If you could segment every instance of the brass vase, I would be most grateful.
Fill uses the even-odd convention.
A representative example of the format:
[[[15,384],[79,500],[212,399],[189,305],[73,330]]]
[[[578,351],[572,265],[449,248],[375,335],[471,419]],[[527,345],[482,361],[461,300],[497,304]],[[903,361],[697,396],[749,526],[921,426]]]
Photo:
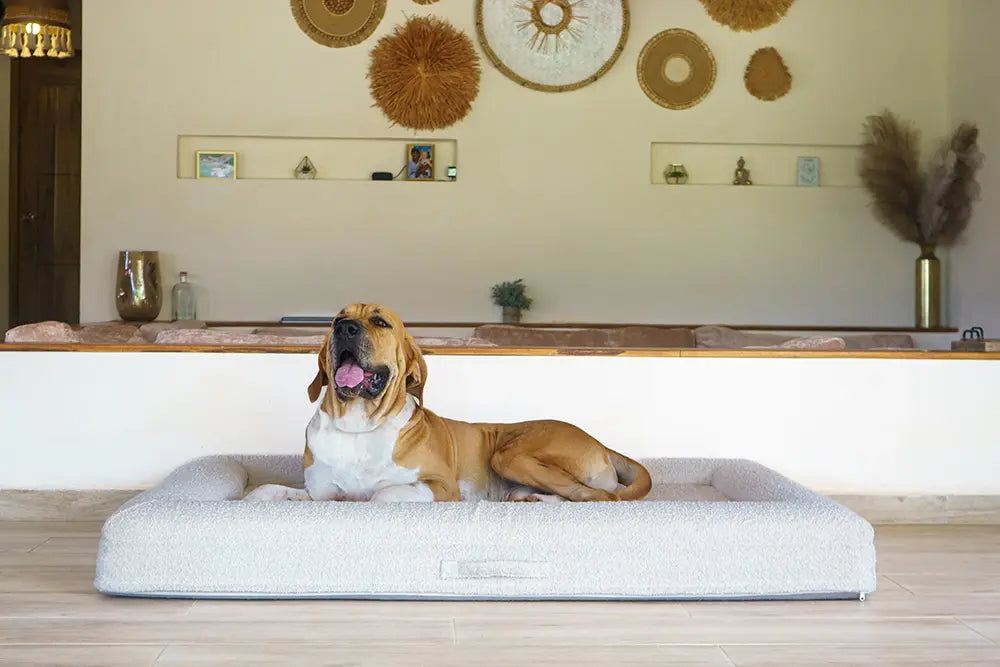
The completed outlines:
[[[940,289],[940,262],[935,253],[935,246],[931,244],[921,244],[921,256],[916,260],[916,327],[922,329],[934,329],[940,327],[940,308],[941,304]]]
[[[127,321],[151,321],[156,319],[162,307],[162,295],[158,251],[120,251],[118,261],[116,287],[116,306],[121,319]]]

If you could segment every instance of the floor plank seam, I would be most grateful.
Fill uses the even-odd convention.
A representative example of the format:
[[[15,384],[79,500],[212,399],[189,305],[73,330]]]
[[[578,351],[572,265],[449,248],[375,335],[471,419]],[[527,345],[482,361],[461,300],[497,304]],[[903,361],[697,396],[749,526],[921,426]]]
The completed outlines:
[[[722,645],[718,646],[718,647],[725,657],[728,662],[735,667],[738,665],[733,659],[728,653]]]
[[[48,537],[41,542],[30,549],[29,549],[28,553],[34,553],[38,549],[42,547],[53,539],[53,537]]]
[[[884,577],[900,588],[911,596],[916,597],[916,594],[911,590],[894,579],[889,575],[883,574]]]
[[[990,644],[994,646],[1000,645],[1000,643],[994,641],[991,637],[987,636],[980,632],[975,628],[970,625],[961,617],[953,617],[957,621],[964,626],[985,640]]]

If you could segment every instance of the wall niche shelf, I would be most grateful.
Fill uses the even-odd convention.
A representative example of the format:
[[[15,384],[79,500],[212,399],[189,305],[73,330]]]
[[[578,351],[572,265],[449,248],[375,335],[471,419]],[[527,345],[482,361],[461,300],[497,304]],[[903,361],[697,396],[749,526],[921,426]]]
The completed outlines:
[[[447,177],[447,166],[457,166],[457,141],[453,139],[408,137],[404,138],[362,137],[303,137],[260,135],[179,135],[177,143],[177,178],[194,180],[196,176],[196,151],[234,151],[238,154],[237,180],[371,181],[371,172],[388,171],[395,175],[406,163],[406,148],[408,144],[434,144],[434,181],[407,181],[402,173],[395,182],[426,183],[430,182],[447,183],[456,182]],[[308,156],[316,169],[315,179],[296,179],[294,171],[304,156]]]
[[[675,142],[652,142],[650,153],[650,183],[660,185],[667,185],[664,172],[670,164],[683,163],[688,173],[688,183],[671,187],[748,187],[817,189],[822,188],[858,188],[862,185],[856,171],[861,146],[841,144],[751,143]],[[820,187],[811,186],[798,186],[797,181],[797,162],[799,157],[818,157],[820,166]],[[738,159],[742,156],[746,161],[746,168],[750,170],[753,186],[733,186],[732,182]]]

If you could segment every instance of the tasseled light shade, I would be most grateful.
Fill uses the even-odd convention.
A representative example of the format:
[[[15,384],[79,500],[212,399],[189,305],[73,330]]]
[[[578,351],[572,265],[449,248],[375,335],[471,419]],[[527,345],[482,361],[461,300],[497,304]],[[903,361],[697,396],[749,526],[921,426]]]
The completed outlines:
[[[7,7],[0,35],[0,51],[11,57],[52,57],[63,58],[72,56],[74,52],[72,42],[68,8],[66,0],[25,0],[20,3],[12,4]]]

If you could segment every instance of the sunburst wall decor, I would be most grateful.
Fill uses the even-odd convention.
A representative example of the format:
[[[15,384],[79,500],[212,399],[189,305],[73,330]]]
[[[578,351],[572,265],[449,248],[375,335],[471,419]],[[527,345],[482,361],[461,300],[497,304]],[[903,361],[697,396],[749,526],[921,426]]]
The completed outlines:
[[[526,87],[547,92],[562,92],[576,89],[598,80],[612,67],[624,48],[629,29],[629,13],[627,0],[476,0],[476,24],[480,43],[489,60],[507,77]]]
[[[393,123],[416,130],[434,130],[450,126],[467,116],[478,93],[481,73],[478,56],[470,37],[440,18],[430,16],[412,18],[378,41],[371,54],[369,70],[370,90],[376,104]]]
[[[783,18],[795,0],[700,0],[711,17],[716,21],[737,31],[754,31],[770,26]]]

